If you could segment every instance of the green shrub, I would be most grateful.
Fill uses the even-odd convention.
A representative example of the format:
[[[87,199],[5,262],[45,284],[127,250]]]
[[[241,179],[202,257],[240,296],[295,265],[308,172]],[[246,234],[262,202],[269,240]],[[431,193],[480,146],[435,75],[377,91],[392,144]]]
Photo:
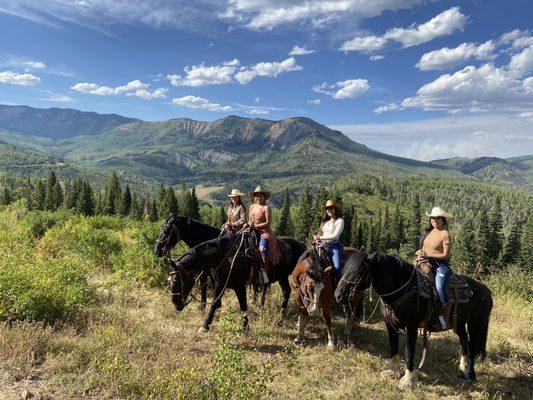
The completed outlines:
[[[55,225],[57,221],[54,214],[49,212],[41,211],[32,211],[24,218],[23,222],[23,226],[28,233],[31,238],[36,239],[42,237],[47,230],[51,228]]]
[[[494,293],[498,295],[509,296],[515,298],[519,298],[530,303],[533,301],[533,287],[531,279],[531,267],[527,271],[527,266],[513,265],[508,265],[507,267],[501,270],[499,269],[488,276],[484,280],[485,282]]]
[[[123,282],[124,281],[133,282],[152,287],[165,287],[167,283],[168,270],[163,261],[154,256],[153,250],[149,250],[136,244],[131,244],[123,248],[122,252],[111,257],[111,262],[115,271],[114,276],[115,281]]]

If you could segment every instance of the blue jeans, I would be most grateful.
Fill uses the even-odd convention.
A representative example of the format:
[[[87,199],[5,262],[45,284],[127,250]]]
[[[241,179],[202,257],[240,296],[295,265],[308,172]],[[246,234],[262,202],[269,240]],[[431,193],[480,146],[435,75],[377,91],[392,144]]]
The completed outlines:
[[[269,242],[266,238],[259,234],[259,240],[258,247],[261,248],[261,245],[264,249],[264,250],[260,252],[263,258],[267,257],[269,254]]]
[[[342,245],[338,242],[330,244],[327,244],[326,247],[331,258],[332,258],[335,276],[338,281],[341,278],[342,264],[342,259],[343,249]]]
[[[446,288],[449,277],[452,275],[452,271],[447,260],[431,260],[430,263],[432,266],[433,271],[435,275],[435,283],[437,292],[440,300],[443,305],[448,303],[448,296]]]

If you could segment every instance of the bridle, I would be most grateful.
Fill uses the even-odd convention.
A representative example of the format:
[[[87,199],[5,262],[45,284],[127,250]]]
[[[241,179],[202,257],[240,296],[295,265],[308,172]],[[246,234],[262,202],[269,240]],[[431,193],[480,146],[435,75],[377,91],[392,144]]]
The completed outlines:
[[[183,295],[184,285],[184,281],[182,275],[183,274],[188,277],[188,275],[183,266],[179,261],[175,261],[168,257],[166,258],[167,262],[174,266],[174,267],[169,273],[168,279],[170,280],[172,276],[177,276],[180,281],[181,292],[170,291],[172,296],[176,296],[180,295],[182,302],[184,306],[188,305],[192,298],[189,300]],[[175,285],[171,285],[172,288]]]
[[[171,249],[168,247],[168,243],[170,239],[171,235],[168,231],[165,239],[161,240],[158,237],[156,240],[156,244],[163,244],[165,251],[164,255],[167,256],[169,255]],[[167,223],[166,222],[165,227],[169,227],[168,229],[174,230],[177,236],[177,240],[176,243],[180,241],[180,233],[177,224],[173,223]]]

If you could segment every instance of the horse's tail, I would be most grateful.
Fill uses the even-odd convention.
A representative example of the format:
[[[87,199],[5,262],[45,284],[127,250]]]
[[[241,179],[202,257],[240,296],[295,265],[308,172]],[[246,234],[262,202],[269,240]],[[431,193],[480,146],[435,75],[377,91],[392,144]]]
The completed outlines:
[[[477,297],[476,306],[476,310],[471,310],[468,324],[468,328],[471,344],[470,343],[471,349],[474,353],[474,356],[480,355],[482,360],[486,357],[486,348],[488,333],[490,316],[493,305],[493,300],[490,290],[483,284],[479,282],[471,280],[469,283],[475,292],[474,298]],[[475,282],[475,286],[472,285],[471,281]]]

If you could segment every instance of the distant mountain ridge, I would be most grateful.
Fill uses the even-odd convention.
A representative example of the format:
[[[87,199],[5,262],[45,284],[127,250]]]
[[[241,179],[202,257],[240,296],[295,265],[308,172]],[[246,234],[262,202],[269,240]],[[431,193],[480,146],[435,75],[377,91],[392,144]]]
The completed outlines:
[[[152,122],[123,117],[113,114],[105,115],[74,110],[50,109],[44,110],[21,106],[0,106],[0,139],[24,149],[60,158],[81,169],[104,174],[114,169],[124,178],[140,182],[156,181],[174,185],[184,181],[193,184],[222,187],[231,185],[252,186],[258,182],[267,183],[280,190],[288,186],[300,186],[306,182],[320,182],[325,184],[351,172],[383,173],[409,175],[439,175],[486,179],[479,168],[467,173],[467,166],[472,167],[472,161],[442,160],[429,163],[385,154],[353,141],[342,133],[304,117],[293,117],[278,121],[255,118],[243,118],[234,115],[208,122],[183,118]],[[516,184],[517,180],[507,180],[505,184]]]

